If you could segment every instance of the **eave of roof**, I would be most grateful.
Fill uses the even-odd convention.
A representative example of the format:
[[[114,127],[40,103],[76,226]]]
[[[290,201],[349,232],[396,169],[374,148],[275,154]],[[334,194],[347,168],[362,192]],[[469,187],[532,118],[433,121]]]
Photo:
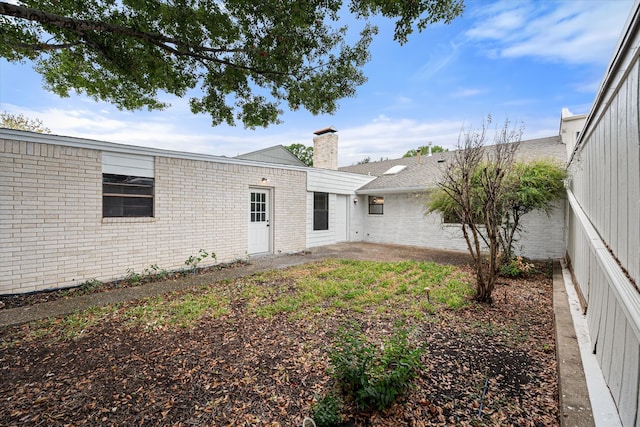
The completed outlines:
[[[0,128],[0,139],[56,145],[79,148],[118,153],[124,153],[153,156],[165,157],[239,165],[250,165],[260,167],[305,171],[311,169],[306,166],[298,166],[232,158],[207,154],[185,152],[116,143],[82,138],[24,131],[5,128]]]
[[[363,188],[356,190],[356,194],[361,195],[378,195],[391,194],[414,193],[423,193],[431,191],[436,187],[434,186],[430,187],[418,186],[413,186],[411,187],[383,188]]]

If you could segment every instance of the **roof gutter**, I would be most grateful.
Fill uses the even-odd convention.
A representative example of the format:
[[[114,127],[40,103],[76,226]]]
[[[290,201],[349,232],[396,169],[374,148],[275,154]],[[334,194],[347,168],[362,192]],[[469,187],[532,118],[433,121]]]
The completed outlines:
[[[360,189],[356,190],[356,195],[379,195],[390,194],[413,193],[423,193],[431,191],[437,187],[414,186],[412,187],[406,187],[370,189]]]
[[[193,153],[131,145],[67,136],[56,135],[17,130],[5,128],[0,128],[0,139],[55,145],[109,152],[185,159],[190,160],[214,162],[227,164],[246,165],[268,168],[272,168],[301,171],[307,171],[312,168],[305,166],[298,166],[232,158],[198,153]]]

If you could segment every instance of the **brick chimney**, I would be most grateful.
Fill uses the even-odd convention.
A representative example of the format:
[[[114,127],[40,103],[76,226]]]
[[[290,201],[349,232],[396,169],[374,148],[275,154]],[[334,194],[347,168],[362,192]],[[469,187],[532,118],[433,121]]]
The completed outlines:
[[[333,127],[329,127],[314,132],[314,136],[313,140],[314,144],[313,159],[313,166],[317,168],[336,170],[338,169],[338,137],[336,133],[337,131]]]

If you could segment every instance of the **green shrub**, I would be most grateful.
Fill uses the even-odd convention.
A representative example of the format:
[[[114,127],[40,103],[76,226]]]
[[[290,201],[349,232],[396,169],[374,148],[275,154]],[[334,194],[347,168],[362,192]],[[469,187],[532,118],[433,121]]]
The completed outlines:
[[[391,406],[399,396],[410,386],[410,382],[416,375],[418,370],[421,366],[420,360],[422,349],[409,345],[407,330],[397,329],[389,340],[382,345],[381,349],[377,350],[373,344],[369,343],[359,328],[353,326],[349,328],[342,328],[338,333],[334,349],[329,353],[334,375],[343,392],[353,397],[357,405],[364,409],[374,408],[381,410]]]
[[[100,281],[94,278],[86,281],[80,284],[79,287],[80,293],[88,293],[93,291],[97,289],[103,285],[104,284]]]
[[[312,406],[312,417],[316,427],[332,427],[338,425],[342,422],[341,409],[342,411],[343,403],[341,397],[333,393],[328,393],[321,399]]]
[[[128,270],[127,268],[127,273],[123,280],[126,283],[130,285],[136,285],[141,284],[142,278],[141,274],[135,272],[133,269],[129,268]]]
[[[142,274],[143,280],[146,282],[150,282],[158,280],[163,280],[168,277],[168,273],[166,269],[162,269],[156,264],[152,264],[149,268],[145,268]]]
[[[519,256],[508,261],[507,263],[503,264],[500,270],[500,274],[504,276],[514,277],[513,278],[525,276],[534,272],[535,268],[534,264],[526,262],[523,258]]]

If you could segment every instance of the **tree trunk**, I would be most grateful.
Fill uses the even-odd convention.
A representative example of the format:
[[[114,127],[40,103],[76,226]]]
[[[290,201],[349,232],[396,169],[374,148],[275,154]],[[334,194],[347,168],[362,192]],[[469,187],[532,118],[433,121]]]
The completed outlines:
[[[482,267],[476,269],[476,291],[475,300],[482,303],[492,303],[492,293],[497,279],[497,275],[488,271],[487,278],[482,272]]]

